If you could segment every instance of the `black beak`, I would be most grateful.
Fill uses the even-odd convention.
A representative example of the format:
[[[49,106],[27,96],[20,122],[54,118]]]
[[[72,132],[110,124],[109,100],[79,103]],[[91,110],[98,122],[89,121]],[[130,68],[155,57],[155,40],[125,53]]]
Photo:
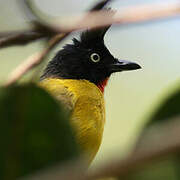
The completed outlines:
[[[110,65],[110,71],[113,72],[127,71],[132,70],[136,70],[141,68],[141,66],[136,63],[124,60],[117,60],[117,58],[115,63],[114,61],[114,63]]]

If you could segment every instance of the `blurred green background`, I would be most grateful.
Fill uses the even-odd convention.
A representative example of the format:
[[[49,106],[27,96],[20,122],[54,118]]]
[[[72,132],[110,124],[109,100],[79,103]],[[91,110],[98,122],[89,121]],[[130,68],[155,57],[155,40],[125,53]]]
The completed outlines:
[[[104,133],[103,142],[94,162],[94,164],[99,163],[106,159],[112,157],[118,153],[121,155],[128,152],[138,134],[140,129],[145,122],[146,118],[153,109],[158,104],[160,99],[171,90],[170,86],[177,82],[180,78],[180,56],[179,52],[180,48],[180,19],[176,18],[155,22],[120,27],[118,26],[113,26],[108,32],[105,38],[105,42],[112,54],[118,58],[134,61],[139,63],[143,68],[137,71],[120,73],[112,76],[106,89],[105,90],[106,112],[107,118]],[[43,46],[42,42],[37,42],[21,47],[13,47],[0,50],[0,82],[3,82],[7,78],[7,74],[11,72],[14,68],[30,55],[41,50]],[[50,16],[59,17],[67,15],[72,15],[87,9],[93,4],[97,2],[97,0],[35,0],[36,3],[39,9]],[[21,29],[28,28],[27,19],[24,15],[22,10],[19,5],[19,0],[15,1],[9,0],[0,0],[0,31],[18,30]],[[115,0],[109,6],[115,9],[121,10],[121,9],[129,6],[146,4],[176,2],[175,0],[128,0],[124,1],[120,0]],[[62,46],[60,46],[51,53],[49,60],[54,56],[57,51]],[[71,37],[70,37],[63,43],[71,42]],[[78,32],[73,35],[78,36]]]

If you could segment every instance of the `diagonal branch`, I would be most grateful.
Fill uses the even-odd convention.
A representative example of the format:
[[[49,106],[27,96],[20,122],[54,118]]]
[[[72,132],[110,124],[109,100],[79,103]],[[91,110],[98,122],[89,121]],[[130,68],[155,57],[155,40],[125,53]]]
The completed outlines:
[[[173,17],[179,16],[180,14],[180,3],[158,3],[160,4],[148,5],[141,5],[125,8],[123,10],[119,11],[109,11],[107,10],[97,11],[84,15],[78,15],[73,17],[61,19],[60,21],[56,21],[53,26],[57,30],[61,28],[61,31],[65,32],[78,30],[81,29],[93,28],[97,28],[113,24],[117,24],[121,26],[123,25],[127,25],[141,23],[151,21],[156,21]],[[56,24],[61,24],[59,25]]]
[[[51,37],[60,33],[69,33],[77,30],[91,28],[97,28],[113,24],[125,25],[141,23],[151,21],[155,21],[177,16],[180,15],[180,3],[169,3],[165,4],[161,4],[137,6],[126,8],[120,12],[120,10],[113,14],[113,13],[105,10],[101,11],[94,11],[94,9],[102,7],[102,4],[96,7],[93,7],[93,12],[88,12],[87,14],[74,16],[72,17],[62,19],[55,23],[51,23],[36,21],[34,23],[35,25],[33,29],[29,31],[22,32],[16,33],[18,32],[6,33],[0,33],[0,47],[6,47],[16,45],[23,45],[33,41],[38,40],[42,38],[47,38]],[[105,2],[107,1],[102,1]]]
[[[61,34],[54,37],[49,41],[49,45],[43,49],[40,53],[37,53],[31,56],[25,61],[21,64],[14,70],[11,73],[8,78],[7,83],[6,81],[5,86],[8,86],[13,84],[14,83],[22,76],[27,72],[33,68],[38,65],[42,62],[44,58],[46,58],[49,53],[59,42],[60,41],[64,39],[64,34]]]

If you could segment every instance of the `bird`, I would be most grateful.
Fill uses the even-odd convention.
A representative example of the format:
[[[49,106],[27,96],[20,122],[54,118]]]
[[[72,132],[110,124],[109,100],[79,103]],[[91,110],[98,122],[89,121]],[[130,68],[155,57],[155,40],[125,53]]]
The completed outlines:
[[[66,44],[62,49],[58,51],[54,58],[47,64],[40,79],[40,85],[45,89],[60,102],[61,102],[70,113],[70,123],[75,133],[75,138],[79,146],[81,151],[87,158],[88,164],[90,164],[95,157],[99,149],[102,140],[105,121],[104,89],[107,84],[111,74],[118,72],[140,69],[142,67],[136,63],[115,58],[109,51],[104,42],[104,37],[111,25],[105,27],[93,29],[87,29],[80,33],[80,39],[74,38],[72,39],[72,43]]]

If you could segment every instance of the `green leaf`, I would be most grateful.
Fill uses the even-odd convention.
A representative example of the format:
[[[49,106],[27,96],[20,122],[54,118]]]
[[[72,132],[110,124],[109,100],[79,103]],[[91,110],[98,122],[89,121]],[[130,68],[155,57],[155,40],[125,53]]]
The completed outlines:
[[[44,90],[33,84],[29,84],[21,86],[13,86],[6,88],[1,88],[0,91],[0,158],[0,179],[13,179],[17,177],[26,175],[46,167],[49,167],[58,163],[77,157],[79,153],[74,137],[73,132],[69,123],[69,119],[63,108]]]
[[[180,115],[180,86],[179,86],[173,90],[174,91],[169,94],[171,95],[166,96],[162,101],[160,105],[158,106],[154,113],[153,112],[150,118],[149,118],[147,126],[151,125],[156,122],[160,122],[165,121],[168,119],[170,119],[179,115]]]
[[[179,115],[180,115],[180,87],[178,83],[178,87],[174,88],[161,102],[161,103],[151,115],[151,116],[148,120],[148,122],[142,132],[138,140],[134,149],[136,151],[140,150],[140,149],[144,150],[153,148],[154,145],[157,148],[161,149],[161,145],[169,143],[168,137],[172,138],[170,139],[174,139],[177,137],[173,137],[174,134],[171,129],[166,127],[165,129],[162,127],[168,126],[168,123]],[[127,177],[127,180],[134,180],[138,179],[139,180],[143,179],[142,180],[146,179],[147,180],[151,179],[156,180],[179,180],[180,178],[180,157],[179,153],[174,153],[176,154],[171,154],[167,155],[164,159],[161,158],[148,163],[145,167],[143,167],[137,171],[135,173],[135,171]]]

